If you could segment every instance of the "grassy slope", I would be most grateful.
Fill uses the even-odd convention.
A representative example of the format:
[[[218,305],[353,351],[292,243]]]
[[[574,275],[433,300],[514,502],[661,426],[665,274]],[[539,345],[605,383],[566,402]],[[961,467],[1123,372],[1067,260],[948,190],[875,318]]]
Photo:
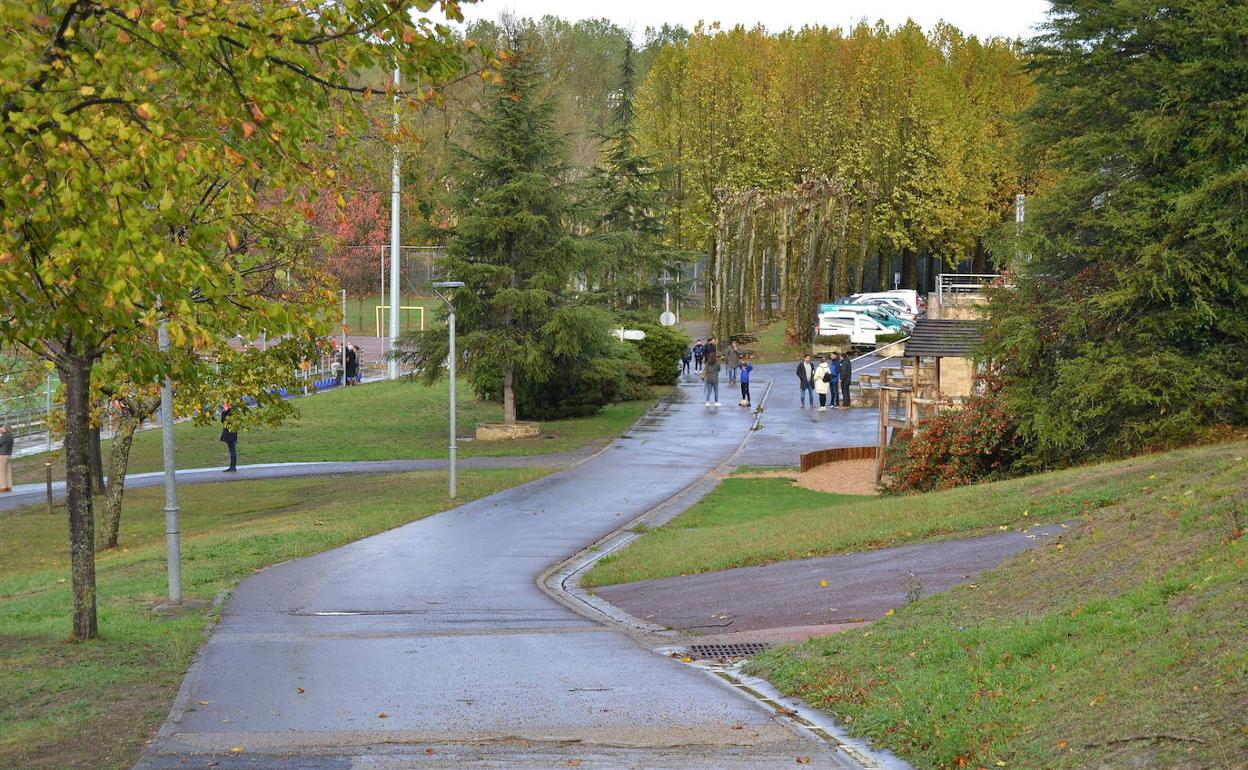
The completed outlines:
[[[892,546],[1074,519],[1132,493],[1163,463],[1174,469],[1200,467],[1207,449],[1169,455],[1143,457],[1093,469],[1081,468],[1045,475],[902,498],[874,498],[823,494],[800,488],[785,479],[727,479],[715,491],[664,527],[650,532],[623,551],[603,559],[586,577],[586,586],[605,585]],[[1091,472],[1103,476],[1096,484],[1078,483]]]
[[[897,505],[943,499],[1005,512],[1002,500],[1020,501],[1020,488],[1028,488],[1031,500],[1064,496],[1103,501],[1081,514],[1086,523],[1053,544],[1016,556],[972,585],[916,602],[862,631],[822,638],[767,653],[751,665],[785,690],[837,715],[849,728],[924,768],[992,767],[1057,768],[1094,767],[1227,768],[1248,766],[1248,541],[1237,535],[1248,521],[1248,445],[1236,442],[897,501]]]
[[[122,528],[122,549],[101,553],[97,561],[101,639],[88,643],[66,644],[70,606],[67,547],[62,517],[51,519],[37,506],[4,513],[0,525],[0,767],[127,769],[167,713],[183,675],[201,640],[210,613],[206,610],[167,620],[155,619],[150,610],[166,591],[161,489],[141,489],[128,492]],[[180,490],[184,591],[187,596],[210,599],[260,567],[334,547],[446,509],[445,473],[427,472],[381,476],[326,477],[182,486]],[[461,503],[544,475],[540,468],[464,472],[460,482]]]
[[[447,386],[443,383],[430,386],[414,382],[382,382],[359,387],[336,389],[296,401],[302,415],[299,420],[278,428],[263,428],[240,433],[239,446],[240,463],[306,461],[412,459],[445,457],[449,424]],[[646,411],[651,402],[641,401],[610,405],[595,417],[543,423],[543,437],[520,441],[483,443],[461,441],[460,456],[510,456],[549,453],[575,449],[619,434]],[[179,468],[205,467],[227,463],[228,456],[217,425],[199,427],[185,422],[174,427]],[[471,436],[478,422],[501,420],[501,405],[475,400],[461,388],[457,399],[459,434]],[[162,467],[159,431],[151,430],[136,434],[131,457],[130,472],[155,471]],[[14,464],[15,484],[43,481],[44,456],[20,457]],[[64,478],[63,461],[57,458],[53,466],[55,477]]]

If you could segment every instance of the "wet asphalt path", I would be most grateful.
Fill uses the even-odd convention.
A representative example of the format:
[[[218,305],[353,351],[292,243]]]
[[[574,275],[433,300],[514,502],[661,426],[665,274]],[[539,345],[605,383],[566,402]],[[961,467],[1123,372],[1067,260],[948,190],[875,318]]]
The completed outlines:
[[[1068,531],[1056,524],[977,537],[909,545],[849,554],[789,561],[766,565],[602,587],[594,591],[605,600],[647,622],[702,634],[720,634],[862,622],[877,619],[907,602],[907,591],[913,589],[925,596],[945,591],[999,565],[1005,559]]]
[[[299,462],[240,465],[236,473],[223,473],[221,467],[209,468],[181,469],[176,472],[177,483],[183,484],[231,482],[279,478],[407,472],[446,469],[447,461],[442,459],[341,462]],[[596,448],[592,447],[585,450],[538,455],[490,457],[460,457],[456,464],[460,470],[514,467],[539,467],[552,468],[565,467],[592,454]],[[0,512],[28,505],[39,504],[46,500],[46,484],[15,485],[13,492],[0,496]],[[163,472],[145,472],[126,475],[126,489],[161,486],[164,479]],[[65,497],[65,483],[57,480],[53,485],[53,496],[57,501]]]
[[[852,767],[842,755],[794,733],[768,712],[700,671],[644,649],[622,632],[589,621],[544,594],[535,583],[544,570],[682,489],[732,454],[753,422],[747,411],[726,406],[713,413],[704,408],[694,387],[682,387],[604,452],[568,470],[338,549],[269,568],[241,583],[184,683],[172,714],[137,767],[146,770],[203,766],[285,768],[505,767],[510,768],[769,768],[793,765],[797,756],[811,757],[810,767]]]

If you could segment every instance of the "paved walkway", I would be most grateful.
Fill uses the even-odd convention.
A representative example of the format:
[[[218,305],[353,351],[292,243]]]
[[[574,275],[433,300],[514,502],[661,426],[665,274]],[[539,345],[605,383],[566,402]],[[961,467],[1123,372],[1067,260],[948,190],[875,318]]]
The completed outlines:
[[[310,768],[493,767],[702,768],[721,770],[793,766],[797,757],[810,757],[810,768],[856,767],[847,755],[797,734],[772,714],[700,671],[644,649],[622,632],[593,623],[547,596],[535,583],[544,570],[691,484],[731,455],[753,424],[753,416],[738,407],[705,410],[695,388],[680,388],[605,452],[562,472],[323,554],[274,566],[242,582],[185,681],[174,711],[138,767],[148,770],[218,763],[220,767]]]
[[[448,466],[445,459],[343,462],[296,462],[241,465],[236,473],[223,473],[221,467],[186,469],[177,470],[176,477],[179,484],[246,481],[260,479],[355,474],[389,473],[444,469]],[[592,454],[599,448],[592,446],[583,450],[539,455],[496,457],[460,457],[457,462],[458,469],[472,469],[518,467],[565,467]],[[46,500],[46,483],[15,485],[12,492],[0,496],[0,512],[28,505],[37,504]],[[161,486],[164,479],[164,472],[146,472],[126,475],[127,489]],[[65,482],[56,480],[53,484],[53,499],[62,499],[65,494]]]
[[[594,593],[646,622],[700,634],[749,633],[749,640],[802,637],[829,632],[827,624],[854,623],[881,618],[889,609],[904,606],[913,579],[923,596],[944,591],[1000,564],[1003,560],[1065,531],[1060,525],[1047,525],[1020,532],[1007,532],[979,537],[904,546],[843,555],[788,561],[768,565],[603,587]],[[779,633],[756,633],[776,629]]]

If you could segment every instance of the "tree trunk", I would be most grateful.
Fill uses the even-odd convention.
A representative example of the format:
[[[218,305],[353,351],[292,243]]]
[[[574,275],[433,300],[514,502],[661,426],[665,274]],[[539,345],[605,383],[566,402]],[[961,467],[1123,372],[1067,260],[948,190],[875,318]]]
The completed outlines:
[[[877,291],[886,291],[892,288],[893,279],[892,276],[892,266],[891,251],[881,248],[879,256],[878,282]]]
[[[88,443],[90,470],[93,494],[100,495],[105,494],[105,483],[103,471],[101,429],[97,426],[91,426]]]
[[[510,425],[515,424],[517,420],[515,395],[514,386],[514,367],[510,365],[504,366],[503,377],[503,389],[504,423]]]
[[[986,254],[981,237],[977,237],[975,241],[975,246],[972,261],[972,273],[979,274],[983,274],[987,272],[987,265]]]
[[[66,484],[69,519],[73,600],[73,639],[80,640],[95,638],[98,634],[96,607],[96,593],[93,508],[90,467],[90,410],[89,395],[91,372],[91,362],[75,358],[57,365],[66,387],[64,452],[66,467]]]
[[[125,477],[134,434],[139,422],[128,417],[123,417],[120,421],[117,432],[114,436],[111,444],[108,480],[102,548],[107,549],[117,547],[118,543],[120,517],[125,485]]]
[[[908,289],[917,289],[917,254],[915,250],[911,249],[904,249],[902,253],[902,266],[901,287]]]

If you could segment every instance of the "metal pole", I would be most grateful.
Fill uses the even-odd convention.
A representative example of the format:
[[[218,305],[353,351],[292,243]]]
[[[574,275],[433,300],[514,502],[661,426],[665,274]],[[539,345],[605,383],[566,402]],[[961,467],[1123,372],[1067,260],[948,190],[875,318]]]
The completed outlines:
[[[45,452],[51,452],[52,448],[51,422],[52,406],[52,373],[49,371],[46,378],[45,401]]]
[[[345,289],[341,289],[342,303],[342,332],[341,336],[342,344],[340,355],[341,370],[344,387],[347,383],[346,376],[347,344],[347,320],[346,313],[347,293]]]
[[[456,367],[457,363],[456,344],[456,324],[455,313],[453,304],[448,303],[450,312],[448,317],[449,333],[449,390],[450,394],[449,461],[449,498],[454,499],[457,494],[457,475],[456,462],[457,452],[456,429]]]
[[[395,91],[393,116],[394,142],[392,150],[391,240],[390,293],[390,337],[386,352],[389,353],[399,333],[399,312],[400,298],[399,294],[400,276],[399,271],[400,249],[400,166],[401,162],[399,138],[400,118],[398,106],[399,102],[398,92],[400,80],[400,72],[397,63],[393,74]],[[392,381],[399,377],[398,361],[388,355],[388,376]]]
[[[164,467],[165,512],[165,530],[167,551],[168,603],[172,605],[180,605],[182,601],[181,581],[179,508],[177,503],[173,430],[172,385],[171,379],[167,374],[161,388],[160,413]],[[163,352],[168,352],[170,345],[166,319],[161,319],[158,330],[159,349]]]

